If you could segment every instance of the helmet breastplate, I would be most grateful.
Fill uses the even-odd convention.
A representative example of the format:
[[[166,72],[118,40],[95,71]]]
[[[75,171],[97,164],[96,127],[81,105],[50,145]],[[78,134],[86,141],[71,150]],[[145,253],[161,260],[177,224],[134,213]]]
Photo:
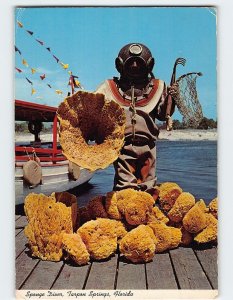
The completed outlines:
[[[127,81],[123,79],[114,78],[117,88],[121,96],[125,99],[131,101],[131,88],[133,84],[134,86],[134,92],[135,100],[136,102],[144,98],[147,98],[151,92],[153,88],[153,84],[150,78],[145,81],[136,83],[132,83]]]

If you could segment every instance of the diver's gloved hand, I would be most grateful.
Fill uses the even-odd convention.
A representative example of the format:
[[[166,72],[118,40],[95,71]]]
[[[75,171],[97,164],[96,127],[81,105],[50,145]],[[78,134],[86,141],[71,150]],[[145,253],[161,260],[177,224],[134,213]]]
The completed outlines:
[[[176,83],[172,84],[172,85],[168,87],[168,95],[169,93],[172,97],[172,98],[176,99],[177,98],[179,94],[179,90],[178,85],[179,84]]]

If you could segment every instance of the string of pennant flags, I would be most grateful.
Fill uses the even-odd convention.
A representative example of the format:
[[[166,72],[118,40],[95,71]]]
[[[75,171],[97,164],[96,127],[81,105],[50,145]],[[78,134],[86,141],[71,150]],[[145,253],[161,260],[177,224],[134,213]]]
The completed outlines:
[[[31,80],[31,76],[29,80],[28,76],[25,75],[23,70],[17,67],[15,67],[15,69],[18,73],[22,73],[24,76],[27,82],[32,85],[31,90],[31,95],[35,94],[37,92],[35,88],[34,89],[34,84],[32,78]],[[32,75],[36,73],[37,73],[37,69],[33,67],[31,67],[27,61],[22,57],[22,53],[15,45],[15,51],[19,53],[19,54],[22,58],[22,64],[28,68],[32,69],[31,70]],[[43,82],[46,77],[46,73],[39,75],[39,77]],[[55,91],[58,95],[62,95],[63,93],[64,92],[58,89],[55,89]],[[51,89],[53,89],[52,85],[49,83],[47,83],[45,82],[47,86]]]
[[[72,71],[67,69],[69,69],[69,64],[65,63],[64,63],[51,51],[51,47],[46,47],[45,42],[37,38],[34,38],[36,42],[38,42],[40,45],[45,47],[47,51],[51,54],[55,61],[61,65],[63,69],[68,71],[69,77],[68,85],[72,86],[71,87],[72,95],[74,92],[76,87],[77,88],[83,89],[83,88],[81,84],[78,80],[78,76],[73,75]],[[24,66],[31,69],[31,73],[32,75],[36,73],[37,73],[37,69],[29,65],[26,59],[23,57],[22,52],[19,48],[15,46],[15,52],[17,52],[21,57],[21,61]],[[16,71],[23,74],[27,82],[32,86],[31,89],[31,95],[35,94],[37,92],[35,88],[34,87],[33,80],[29,79],[24,73],[22,69],[15,67]],[[47,86],[51,89],[53,89],[51,83],[46,83],[46,82],[45,78],[47,78],[47,74],[42,74],[39,76],[42,81],[45,82]],[[35,36],[33,31],[25,29],[25,30],[29,35],[34,37]],[[61,95],[63,95],[63,91],[58,89],[55,89],[56,94]],[[21,22],[17,21],[17,26],[18,24],[19,28],[24,28],[24,26]]]

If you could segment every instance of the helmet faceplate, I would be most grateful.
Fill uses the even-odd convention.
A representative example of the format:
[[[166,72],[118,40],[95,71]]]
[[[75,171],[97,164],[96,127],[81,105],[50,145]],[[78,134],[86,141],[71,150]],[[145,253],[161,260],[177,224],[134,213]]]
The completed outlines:
[[[117,70],[122,76],[132,78],[144,78],[148,76],[152,71],[154,64],[154,59],[150,51],[145,45],[138,43],[132,43],[125,45],[120,51],[115,61],[115,65]]]

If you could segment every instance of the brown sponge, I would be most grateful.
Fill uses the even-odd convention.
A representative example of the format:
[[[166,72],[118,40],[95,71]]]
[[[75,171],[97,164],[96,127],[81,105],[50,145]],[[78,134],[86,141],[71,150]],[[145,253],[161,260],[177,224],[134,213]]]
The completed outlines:
[[[91,217],[91,219],[102,218],[107,218],[108,216],[108,215],[105,209],[105,196],[96,196],[88,203],[87,208],[89,213]]]

